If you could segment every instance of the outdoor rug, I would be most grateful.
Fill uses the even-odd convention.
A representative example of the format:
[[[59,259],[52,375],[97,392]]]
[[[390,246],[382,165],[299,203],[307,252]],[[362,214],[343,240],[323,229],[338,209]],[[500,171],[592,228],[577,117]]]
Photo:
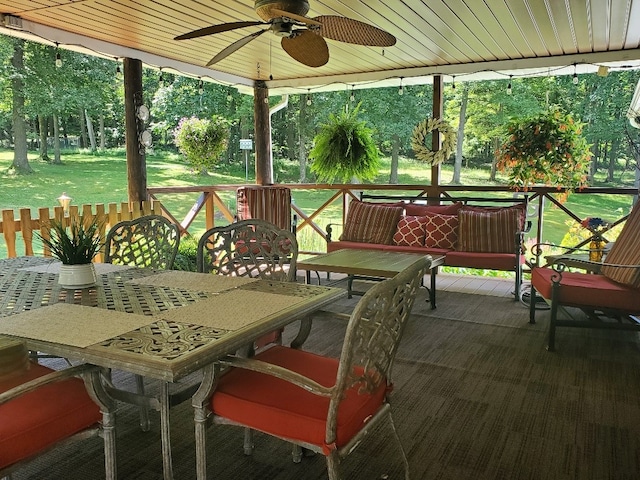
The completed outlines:
[[[640,479],[640,339],[637,333],[558,328],[555,354],[545,351],[549,311],[539,312],[536,325],[528,324],[528,308],[509,298],[438,292],[438,309],[430,310],[425,291],[420,292],[393,369],[395,386],[392,397],[396,427],[409,458],[412,479],[490,480],[561,479]],[[304,457],[300,464],[292,464],[289,444],[255,433],[255,453],[249,457],[242,453],[242,429],[213,425],[208,432],[208,470],[210,479],[244,479],[311,480],[327,478],[323,456]],[[152,414],[152,431],[140,432],[137,409],[124,405],[118,411],[118,469],[120,479],[161,479],[162,473],[158,416]],[[95,479],[104,477],[101,439],[91,439],[46,453],[14,475],[14,479]],[[391,439],[389,427],[383,425],[343,463],[344,479],[404,479],[401,459]],[[188,401],[172,409],[171,416],[175,479],[179,480],[195,478],[193,415]],[[345,329],[345,319],[324,317],[315,321],[312,333],[304,347],[320,353],[338,355]],[[333,311],[348,313],[357,301],[358,297],[332,305]],[[130,376],[120,375],[117,381],[130,382]],[[295,333],[290,327],[285,333],[290,339]]]

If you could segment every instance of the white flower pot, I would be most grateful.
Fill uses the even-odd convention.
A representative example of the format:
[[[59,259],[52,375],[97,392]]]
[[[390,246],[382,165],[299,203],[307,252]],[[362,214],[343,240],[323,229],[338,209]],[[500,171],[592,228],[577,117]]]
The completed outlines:
[[[90,287],[95,285],[97,280],[94,264],[89,262],[88,264],[72,265],[61,265],[58,282],[61,287],[66,288],[73,289]]]

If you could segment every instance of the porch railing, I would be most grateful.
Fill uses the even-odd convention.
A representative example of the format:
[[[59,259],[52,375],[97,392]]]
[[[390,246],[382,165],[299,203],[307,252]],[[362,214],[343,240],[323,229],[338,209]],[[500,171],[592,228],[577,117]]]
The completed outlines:
[[[507,187],[483,186],[442,186],[347,184],[334,185],[324,184],[283,184],[292,190],[292,212],[298,216],[297,229],[303,253],[319,253],[323,251],[326,223],[344,223],[349,201],[357,197],[360,191],[389,195],[410,195],[423,197],[502,196],[524,195],[523,191],[515,193]],[[235,191],[240,185],[211,185],[213,186],[155,187],[147,189],[150,201],[141,206],[131,206],[126,203],[119,204],[71,206],[69,215],[89,214],[106,220],[106,227],[118,221],[150,213],[163,214],[179,224],[183,233],[197,234],[218,222],[227,223],[233,221],[235,213]],[[603,216],[616,225],[624,221],[638,195],[638,190],[634,188],[587,188],[572,193],[567,203],[560,202],[556,196],[563,190],[546,187],[535,187],[528,192],[530,209],[529,217],[534,226],[530,238],[531,243],[544,240],[545,223],[550,221],[549,211],[554,210],[562,213],[563,221],[579,222],[586,216]],[[33,218],[30,209],[19,209],[17,219],[13,210],[3,210],[0,228],[10,258],[17,255],[16,245],[21,236],[25,255],[33,254],[33,232],[44,227],[50,218],[64,218],[62,207],[53,207],[53,217],[50,208],[39,208],[37,216]],[[592,211],[582,212],[571,206],[571,199],[579,195],[587,195],[591,197]],[[296,202],[296,195],[303,191],[313,192],[318,199],[317,204],[305,207]],[[603,211],[598,201],[599,195],[614,195],[618,206],[615,211]],[[197,198],[190,207],[182,200],[186,194]],[[588,238],[574,246],[578,248],[590,242]]]
[[[535,187],[526,192],[515,192],[508,187],[484,186],[443,186],[348,184],[335,185],[321,184],[282,184],[292,189],[292,212],[299,217],[297,228],[299,234],[308,231],[319,239],[324,239],[327,220],[344,224],[349,201],[358,197],[358,192],[362,191],[392,195],[409,195],[421,197],[447,197],[498,196],[529,195],[529,218],[534,226],[530,236],[531,242],[539,243],[544,240],[545,222],[549,210],[556,209],[562,213],[564,219],[579,223],[585,216],[605,216],[614,226],[624,221],[638,195],[637,188],[603,188],[599,187],[587,188],[571,193],[568,203],[562,203],[558,198],[558,194],[563,194],[565,190],[549,187]],[[228,222],[233,220],[235,207],[233,199],[225,203],[221,195],[237,189],[241,185],[221,185],[202,187],[161,187],[148,189],[150,198],[163,200],[163,205],[167,204],[171,195],[198,194],[198,198],[187,214],[182,217],[175,212],[168,214],[188,232],[197,222],[204,228],[210,228],[214,225],[216,217]],[[302,191],[327,192],[314,208],[304,208],[296,203],[296,193]],[[592,197],[593,211],[581,213],[570,206],[572,197],[586,195]],[[603,211],[597,199],[601,195],[613,195],[619,198],[618,207],[614,212]],[[575,245],[577,249],[590,242],[590,237]],[[302,244],[301,248],[304,253],[321,253],[307,249]]]
[[[0,232],[6,246],[7,258],[15,257],[20,254],[34,255],[34,236],[34,232],[44,231],[52,219],[62,220],[67,226],[72,220],[82,216],[86,218],[97,218],[103,239],[110,226],[120,221],[132,219],[151,214],[162,215],[162,205],[156,201],[148,201],[141,204],[113,203],[106,205],[102,204],[77,206],[73,205],[69,207],[69,211],[65,212],[61,206],[56,206],[51,209],[47,207],[39,208],[35,216],[30,208],[19,209],[17,219],[14,210],[6,209],[1,211]],[[46,248],[40,246],[40,242],[35,242],[42,250],[35,253],[50,257],[50,251]],[[22,244],[19,252],[17,246],[20,238]],[[99,261],[102,257],[103,251],[95,259]]]

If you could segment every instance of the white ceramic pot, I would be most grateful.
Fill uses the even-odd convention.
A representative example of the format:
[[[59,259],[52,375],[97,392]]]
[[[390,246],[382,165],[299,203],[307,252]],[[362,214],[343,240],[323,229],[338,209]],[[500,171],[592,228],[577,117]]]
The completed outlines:
[[[64,288],[74,289],[90,287],[95,285],[97,280],[94,264],[89,262],[88,264],[72,265],[61,265],[58,283]]]

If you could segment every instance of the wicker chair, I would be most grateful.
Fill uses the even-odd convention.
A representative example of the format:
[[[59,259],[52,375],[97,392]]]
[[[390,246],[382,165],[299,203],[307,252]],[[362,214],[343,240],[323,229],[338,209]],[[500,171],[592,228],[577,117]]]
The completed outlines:
[[[196,425],[196,451],[198,479],[206,479],[205,422],[212,419],[214,423],[230,424],[258,430],[326,455],[330,480],[339,479],[339,464],[381,421],[386,420],[390,423],[396,442],[400,443],[393,423],[388,397],[391,387],[390,375],[393,362],[419,287],[430,264],[430,257],[426,256],[394,277],[375,285],[362,297],[350,317],[340,358],[334,359],[283,346],[274,346],[251,358],[228,357],[215,366],[217,375],[223,367],[231,369],[221,375],[216,386],[202,388],[194,397]],[[400,444],[405,470],[405,478],[409,478],[408,462]]]
[[[179,227],[164,217],[155,215],[148,215],[132,220],[123,221],[116,224],[109,230],[105,242],[105,262],[109,263],[157,269],[172,269],[174,261],[178,251],[180,236]]]
[[[104,443],[106,479],[116,479],[115,438],[113,404],[102,388],[98,367],[85,364],[56,371],[28,360],[28,353],[23,343],[0,336],[0,478],[7,479],[24,464],[59,443],[86,438],[102,432]],[[90,396],[82,380],[75,377],[81,374],[95,387],[95,392]]]

